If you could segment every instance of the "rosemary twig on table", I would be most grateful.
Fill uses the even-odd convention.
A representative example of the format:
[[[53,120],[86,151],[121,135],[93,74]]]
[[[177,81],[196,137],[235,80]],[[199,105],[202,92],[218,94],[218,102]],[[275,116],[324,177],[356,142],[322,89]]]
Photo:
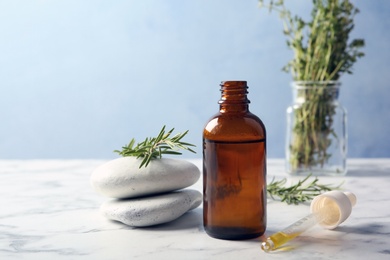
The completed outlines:
[[[157,158],[161,158],[163,154],[179,155],[183,154],[177,150],[181,150],[179,149],[187,150],[191,152],[197,153],[189,147],[195,147],[195,145],[182,141],[182,139],[188,132],[188,130],[182,133],[178,133],[172,137],[170,137],[175,128],[173,128],[166,133],[165,131],[165,127],[164,125],[157,137],[151,137],[147,138],[142,142],[135,145],[135,140],[134,138],[130,141],[128,145],[122,147],[122,151],[117,150],[113,151],[125,157],[128,156],[134,156],[138,158],[143,158],[143,159],[139,167],[140,168],[144,166],[147,167],[151,160]]]
[[[267,192],[269,196],[273,199],[279,199],[283,202],[285,202],[288,204],[297,204],[306,202],[311,201],[314,197],[328,191],[341,188],[342,183],[337,186],[318,184],[319,179],[317,177],[313,179],[315,180],[309,181],[311,174],[302,179],[298,181],[298,183],[287,187],[285,186],[287,179],[285,178],[281,180],[277,181],[274,179],[267,186]]]

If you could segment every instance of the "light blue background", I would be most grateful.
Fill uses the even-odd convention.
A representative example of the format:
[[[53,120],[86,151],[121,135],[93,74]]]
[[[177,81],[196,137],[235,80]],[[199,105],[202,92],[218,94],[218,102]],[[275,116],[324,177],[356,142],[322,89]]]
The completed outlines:
[[[97,0],[0,0],[0,159],[60,158],[115,158],[114,149],[118,149],[133,137],[140,141],[146,136],[155,136],[164,124],[179,131],[190,130],[186,141],[197,144],[197,154],[184,153],[185,157],[201,157],[201,131],[208,118],[218,111],[219,81],[239,79],[248,81],[252,111],[264,121],[268,132],[268,157],[284,157],[285,121],[285,110],[291,101],[290,84],[291,76],[280,70],[293,54],[286,46],[281,23],[277,15],[258,8],[256,0],[194,0],[190,1],[176,0],[119,0],[115,1]],[[352,37],[366,39],[365,57],[356,64],[353,75],[345,75],[342,79],[342,90],[340,100],[349,112],[349,157],[390,157],[390,94],[389,89],[390,69],[390,0],[353,1],[362,12],[355,18],[356,24]],[[309,12],[311,0],[294,1],[294,10],[300,13]]]

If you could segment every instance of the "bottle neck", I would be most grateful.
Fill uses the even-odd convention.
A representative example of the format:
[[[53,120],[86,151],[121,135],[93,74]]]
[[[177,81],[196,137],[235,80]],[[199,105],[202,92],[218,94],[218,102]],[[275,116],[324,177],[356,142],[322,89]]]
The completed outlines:
[[[221,89],[221,97],[218,103],[220,104],[220,113],[226,113],[230,112],[235,113],[241,113],[249,111],[249,104],[250,102],[247,97],[248,91],[247,92],[248,87],[246,81],[225,81],[220,83]]]

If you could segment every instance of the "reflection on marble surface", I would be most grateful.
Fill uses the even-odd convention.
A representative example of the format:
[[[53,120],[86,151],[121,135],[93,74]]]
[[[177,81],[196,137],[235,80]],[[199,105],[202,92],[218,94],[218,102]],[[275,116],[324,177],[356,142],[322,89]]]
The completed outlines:
[[[261,251],[259,242],[262,238],[245,241],[227,241],[209,238],[204,231],[202,224],[202,208],[198,208],[167,224],[145,228],[132,228],[117,222],[106,220],[98,211],[105,198],[96,194],[89,185],[89,177],[92,170],[106,161],[99,160],[52,160],[0,161],[0,259],[231,259],[276,259],[280,258],[299,259],[360,259],[368,257],[372,259],[390,259],[390,159],[355,159],[349,161],[349,173],[343,177],[320,177],[320,183],[339,183],[344,181],[343,188],[355,192],[358,201],[349,219],[333,231],[315,227],[289,243],[285,250],[267,254]],[[268,235],[285,227],[308,213],[309,205],[290,206],[271,199],[268,203],[268,226],[266,234]],[[294,181],[298,177],[288,177],[283,173],[283,160],[268,160],[268,179],[286,177]],[[201,179],[192,188],[201,190]],[[201,169],[201,160],[192,160]]]

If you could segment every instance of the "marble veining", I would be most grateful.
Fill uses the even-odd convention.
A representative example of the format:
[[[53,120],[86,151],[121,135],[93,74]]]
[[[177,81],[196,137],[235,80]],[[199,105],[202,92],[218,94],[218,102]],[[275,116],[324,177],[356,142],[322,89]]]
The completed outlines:
[[[175,221],[157,226],[142,228],[134,228],[107,219],[100,214],[99,207],[107,199],[94,192],[89,183],[90,172],[106,161],[102,160],[5,160],[0,162],[0,259],[225,259],[365,259],[390,259],[390,159],[349,159],[349,173],[342,177],[320,177],[320,182],[337,184],[343,182],[343,188],[354,192],[357,197],[357,203],[348,219],[334,230],[326,230],[316,226],[289,243],[285,250],[268,254],[261,251],[260,244],[262,238],[245,241],[227,241],[210,238],[203,230],[201,206],[187,213]],[[266,234],[268,235],[289,225],[309,212],[309,205],[290,206],[277,201],[269,200],[267,210],[268,221]],[[289,177],[284,173],[282,160],[270,159],[268,163],[268,179],[286,177],[294,182],[298,177]],[[190,188],[202,191],[202,178]],[[190,160],[197,165],[201,170],[201,160]]]

